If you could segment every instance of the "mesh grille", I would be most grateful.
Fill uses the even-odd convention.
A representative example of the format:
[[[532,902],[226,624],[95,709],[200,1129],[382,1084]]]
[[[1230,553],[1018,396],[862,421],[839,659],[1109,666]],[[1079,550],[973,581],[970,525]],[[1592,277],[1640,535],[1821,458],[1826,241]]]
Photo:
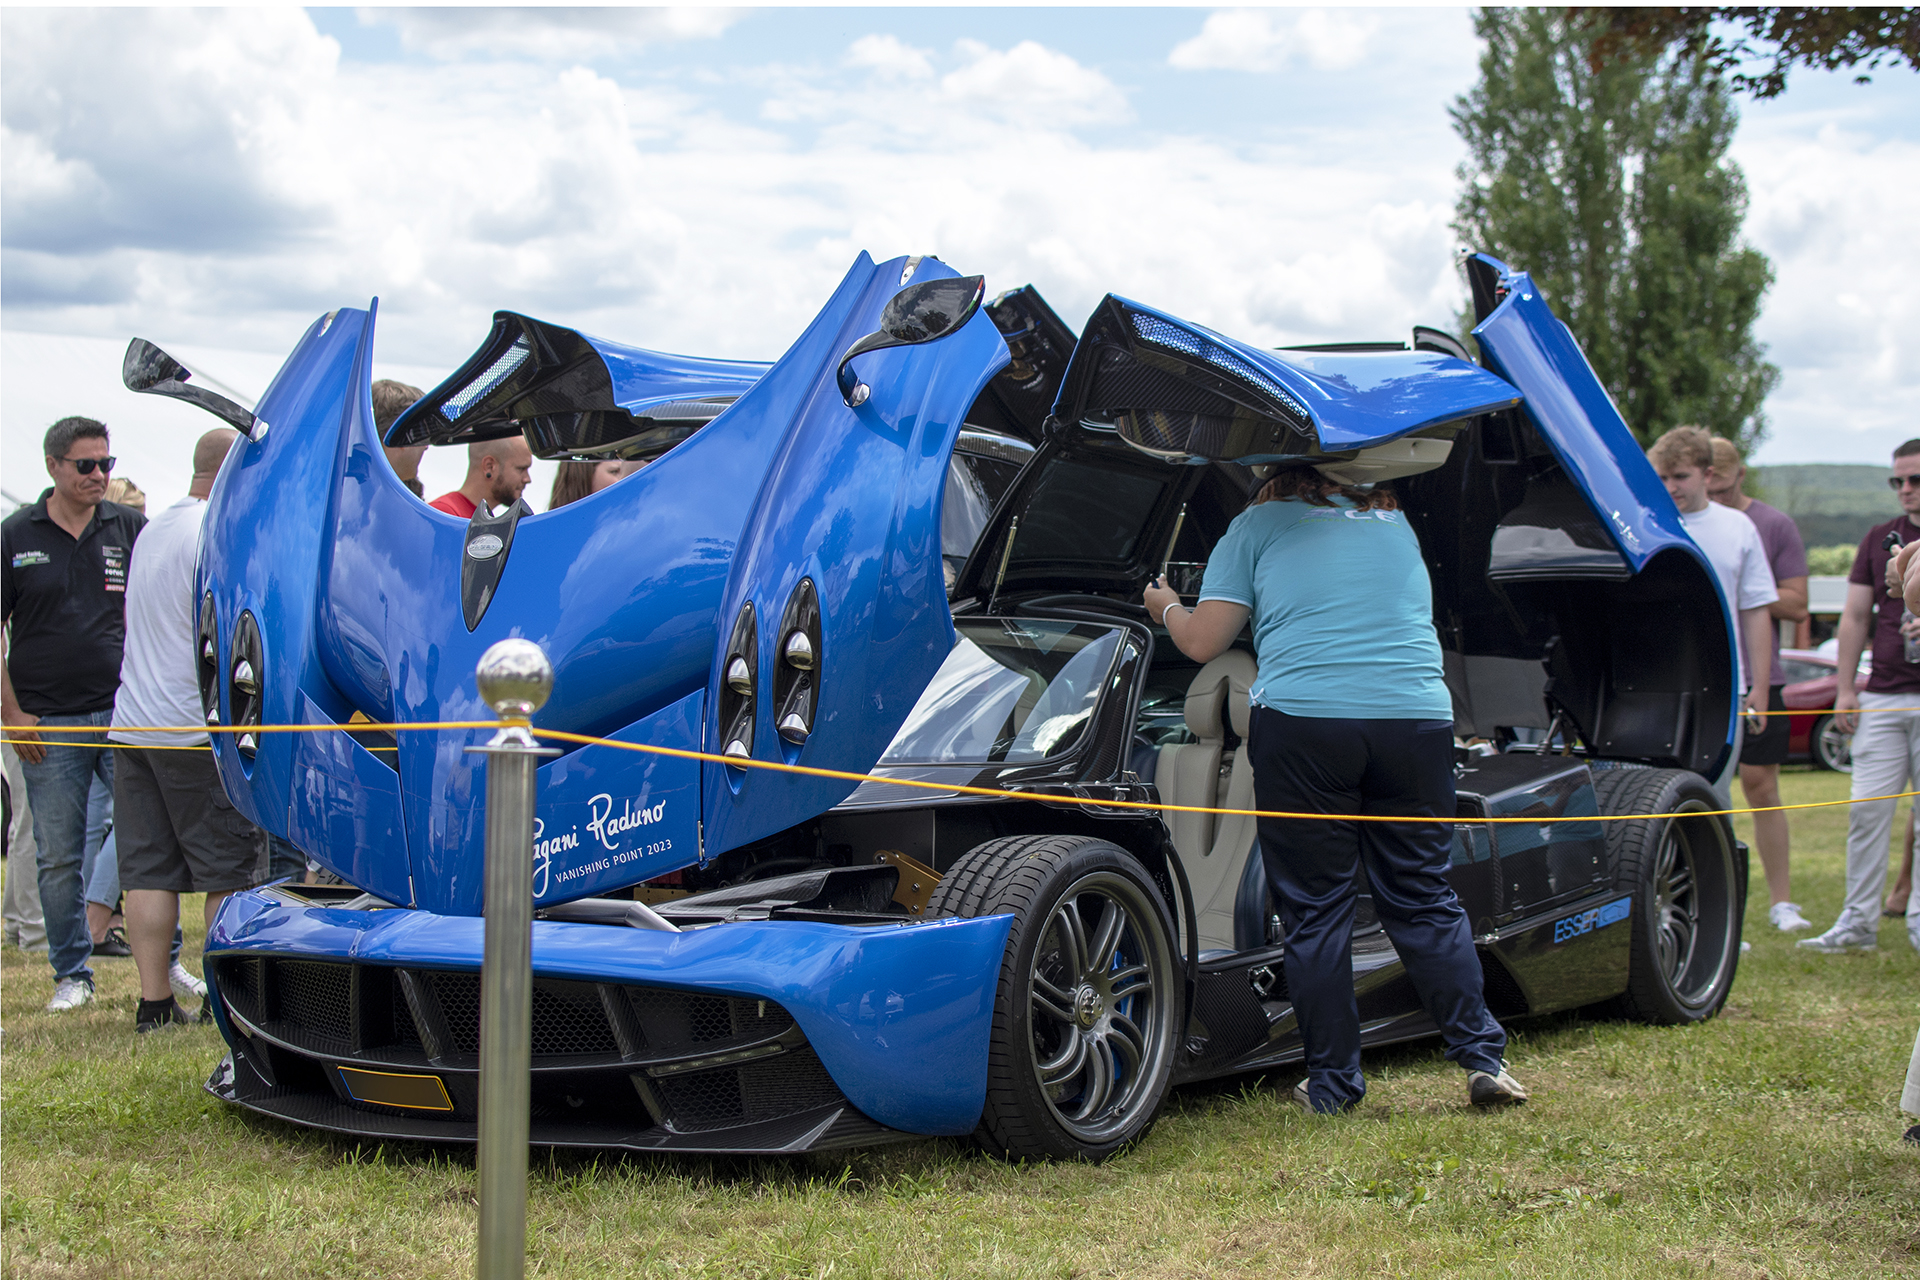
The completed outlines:
[[[295,1049],[271,1048],[284,1085],[311,1066],[296,1092],[333,1093],[319,1067],[323,1059],[385,1048],[423,1052],[422,1040],[394,968],[266,957],[210,957],[224,997],[241,1016],[260,1021]],[[629,1077],[641,1067],[623,1061],[596,983],[536,978],[532,993],[532,1051],[536,1062],[546,1058],[550,1070],[535,1080],[534,1114],[544,1122],[646,1125],[648,1118]],[[846,1101],[810,1046],[739,1064],[651,1079],[673,1128],[686,1133],[773,1120]],[[621,985],[652,1058],[722,1052],[777,1036],[795,1026],[791,1014],[776,1001]],[[480,976],[473,973],[415,970],[412,975],[432,992],[452,1054],[478,1053]],[[475,1115],[477,1078],[464,1069],[443,1076],[461,1120]],[[553,1058],[586,1058],[575,1070],[553,1070]],[[362,1034],[357,1045],[352,1031],[357,1018]]]
[[[424,1048],[409,1007],[396,982],[393,988],[391,1002],[391,1025],[392,1043],[403,1048],[420,1051]]]
[[[1232,415],[1234,404],[1226,398],[1200,387],[1184,378],[1146,364],[1117,348],[1107,348],[1102,351],[1096,379],[1093,404],[1110,409],[1147,405],[1167,411]]]
[[[222,958],[214,962],[214,971],[221,998],[228,1006],[250,1022],[257,1023],[261,1018],[258,979],[259,962],[240,958]]]
[[[659,421],[709,421],[720,414],[730,402],[695,400],[689,401],[683,400],[652,406],[642,411],[642,416]]]
[[[348,1044],[351,1039],[351,965],[282,960],[274,963],[277,1020],[296,1025],[312,1037]]]
[[[740,1066],[655,1080],[676,1130],[689,1132],[765,1121],[841,1101],[843,1097],[811,1048]]]
[[[439,412],[449,421],[456,420],[476,402],[492,391],[524,363],[530,354],[530,346],[523,335],[479,377],[444,402]]]
[[[687,1001],[687,1022],[690,1040],[697,1045],[728,1038],[732,1030],[731,1012],[728,1006],[729,1002],[723,999],[690,996]]]
[[[776,1035],[792,1025],[792,1016],[776,1002],[731,997],[704,996],[645,987],[625,987],[626,994],[651,1052],[670,1055],[722,1048],[733,1042],[747,1043]]]
[[[618,1046],[592,984],[536,980],[532,994],[532,1051],[534,1055],[612,1054],[618,1052]]]
[[[1153,316],[1135,312],[1130,315],[1139,337],[1155,344],[1175,350],[1205,361],[1259,388],[1305,421],[1311,419],[1304,405],[1287,389],[1232,350]]]
[[[431,972],[420,976],[428,977],[439,1003],[455,1052],[474,1054],[479,1050],[479,1012],[480,978],[479,974]]]

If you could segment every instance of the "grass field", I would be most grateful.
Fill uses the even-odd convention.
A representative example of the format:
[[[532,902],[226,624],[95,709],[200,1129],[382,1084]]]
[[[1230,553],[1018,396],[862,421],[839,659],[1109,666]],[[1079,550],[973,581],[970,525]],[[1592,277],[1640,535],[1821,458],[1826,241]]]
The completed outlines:
[[[1459,1073],[1429,1042],[1368,1055],[1371,1094],[1358,1116],[1315,1120],[1281,1104],[1270,1079],[1180,1091],[1140,1147],[1102,1167],[1006,1167],[955,1141],[928,1141],[849,1156],[743,1161],[540,1157],[530,1188],[530,1276],[1557,1276],[1870,1277],[1920,1273],[1920,1148],[1902,1146],[1896,1100],[1920,1015],[1920,959],[1889,921],[1878,953],[1837,958],[1800,954],[1767,926],[1760,892],[1746,918],[1752,943],[1725,1014],[1698,1029],[1658,1029],[1564,1017],[1518,1023],[1509,1058],[1534,1100],[1506,1114],[1471,1113]],[[221,1049],[210,1028],[134,1038],[131,961],[99,961],[102,1000],[77,1014],[45,1015],[45,960],[8,949],[0,963],[0,1272],[9,1277],[468,1276],[476,1214],[471,1156],[419,1147],[365,1148],[247,1116],[199,1090]],[[1795,815],[1797,895],[1818,925],[1832,921],[1842,888],[1844,809]],[[1844,798],[1844,778],[1799,772],[1785,779],[1788,801]]]

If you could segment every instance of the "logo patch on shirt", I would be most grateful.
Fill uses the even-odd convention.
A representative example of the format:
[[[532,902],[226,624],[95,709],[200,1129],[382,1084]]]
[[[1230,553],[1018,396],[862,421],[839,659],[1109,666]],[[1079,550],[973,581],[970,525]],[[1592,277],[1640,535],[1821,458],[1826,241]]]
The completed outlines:
[[[46,552],[35,550],[16,552],[12,557],[11,566],[16,569],[51,564],[51,558]]]
[[[1376,509],[1361,510],[1357,509],[1312,507],[1302,515],[1301,520],[1331,520],[1342,519],[1358,521],[1372,520],[1390,524],[1398,523],[1400,518],[1398,512]]]
[[[104,591],[125,593],[126,588],[126,552],[124,548],[109,546],[101,546],[101,554],[105,572]]]

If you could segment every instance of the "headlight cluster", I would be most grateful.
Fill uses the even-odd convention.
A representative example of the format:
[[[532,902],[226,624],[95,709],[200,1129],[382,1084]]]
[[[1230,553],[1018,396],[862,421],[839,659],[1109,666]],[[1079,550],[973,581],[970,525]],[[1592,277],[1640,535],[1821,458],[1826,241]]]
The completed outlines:
[[[775,669],[773,699],[776,732],[785,740],[798,746],[805,743],[812,731],[817,699],[818,664],[821,642],[821,618],[816,589],[811,579],[803,579],[796,587],[782,619],[780,653]]]
[[[196,636],[196,673],[205,722],[209,725],[228,723],[238,726],[257,726],[263,722],[262,678],[265,670],[259,626],[251,611],[243,611],[235,627],[229,663],[222,668],[215,602],[211,592],[202,597]],[[250,762],[258,750],[258,734],[242,732],[235,741],[236,750]],[[223,721],[220,698],[223,676],[227,687],[227,707],[232,719]]]
[[[803,745],[812,734],[818,702],[822,639],[821,614],[816,586],[810,577],[797,584],[782,615],[774,664],[771,704],[775,733],[790,744]],[[749,601],[739,613],[727,648],[719,694],[719,723],[722,727],[722,755],[735,759],[751,758],[756,724],[759,662],[756,612]]]
[[[755,723],[755,695],[758,660],[757,633],[754,608],[750,600],[742,607],[729,642],[720,690],[719,723],[723,726],[722,755],[743,760],[751,757]]]

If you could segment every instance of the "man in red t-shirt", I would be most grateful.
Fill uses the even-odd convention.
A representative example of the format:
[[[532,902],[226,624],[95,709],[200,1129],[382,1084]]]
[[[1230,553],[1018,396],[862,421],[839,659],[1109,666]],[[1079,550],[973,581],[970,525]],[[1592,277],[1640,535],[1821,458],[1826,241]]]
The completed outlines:
[[[461,487],[437,498],[429,505],[463,519],[470,519],[483,501],[493,510],[515,502],[529,483],[533,456],[524,436],[515,436],[469,445],[469,468]]]
[[[1898,580],[1892,575],[1894,552],[1882,546],[1891,531],[1902,545],[1920,539],[1920,437],[1905,442],[1894,451],[1892,484],[1903,509],[1901,518],[1873,527],[1861,544],[1852,569],[1838,635],[1838,678],[1835,703],[1836,722],[1843,731],[1853,729],[1851,795],[1847,849],[1846,899],[1838,920],[1826,933],[1797,943],[1802,948],[1828,953],[1875,948],[1887,871],[1889,834],[1897,801],[1864,799],[1906,791],[1907,778],[1920,776],[1920,620],[1904,608]],[[1856,694],[1850,677],[1870,641],[1873,667],[1865,690]]]

